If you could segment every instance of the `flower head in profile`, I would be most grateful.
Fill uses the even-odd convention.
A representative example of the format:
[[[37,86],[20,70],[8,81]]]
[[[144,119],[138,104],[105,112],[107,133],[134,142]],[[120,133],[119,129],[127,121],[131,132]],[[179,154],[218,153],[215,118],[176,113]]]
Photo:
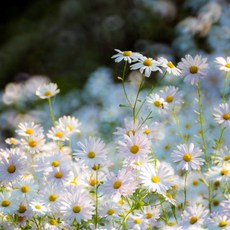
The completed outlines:
[[[111,58],[115,59],[115,62],[119,62],[123,61],[123,60],[128,62],[129,63],[130,63],[137,60],[139,58],[137,57],[143,56],[139,53],[130,51],[122,51],[118,49],[116,49],[114,50],[118,53],[114,55]]]
[[[162,73],[162,70],[158,67],[160,66],[159,62],[151,58],[148,58],[144,56],[140,56],[137,62],[138,63],[135,63],[130,66],[131,70],[137,70],[137,68],[140,72],[142,74],[147,77],[149,77],[151,74],[151,72],[155,72],[158,71]]]
[[[46,99],[50,98],[54,96],[60,92],[56,83],[48,83],[50,84],[45,84],[38,87],[38,89],[37,89],[35,94],[42,99]]]
[[[207,58],[202,58],[202,56],[200,55],[196,55],[194,58],[190,55],[186,55],[185,58],[182,58],[182,61],[178,63],[178,68],[181,69],[182,73],[180,74],[184,77],[184,81],[192,85],[196,84],[198,81],[206,76],[206,70],[208,66],[207,62]]]
[[[203,154],[202,150],[196,147],[195,147],[193,143],[188,144],[190,145],[182,144],[181,144],[177,146],[177,150],[174,150],[171,155],[172,160],[177,163],[178,163],[177,168],[181,170],[184,170],[189,172],[192,170],[199,170],[201,165],[203,165],[204,161],[201,157]]]
[[[214,108],[214,112],[213,115],[214,119],[218,124],[222,124],[225,127],[230,127],[230,109],[228,104],[226,103],[222,104],[221,103],[218,107]]]
[[[162,57],[161,57],[157,60],[160,64],[160,67],[161,65],[164,69],[165,67],[166,72],[175,76],[180,76],[181,74],[181,70],[175,66],[172,62],[167,60],[166,58]]]
[[[217,57],[215,61],[219,66],[219,69],[223,71],[228,72],[230,71],[230,57],[228,57],[225,59],[222,57]]]

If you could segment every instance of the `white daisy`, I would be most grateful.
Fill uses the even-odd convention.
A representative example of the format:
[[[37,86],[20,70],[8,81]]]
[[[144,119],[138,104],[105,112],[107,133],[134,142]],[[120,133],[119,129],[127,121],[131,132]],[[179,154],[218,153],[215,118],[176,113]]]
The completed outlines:
[[[42,99],[46,99],[50,98],[54,96],[60,92],[56,83],[48,83],[50,84],[45,84],[38,87],[38,89],[37,89],[35,94]]]
[[[171,186],[173,181],[174,172],[170,165],[166,163],[161,163],[156,170],[154,164],[152,164],[148,163],[141,168],[139,178],[141,184],[145,187],[151,192],[156,192],[162,194],[166,193],[167,190],[170,189]]]
[[[221,70],[226,71],[224,72],[229,72],[230,70],[230,57],[228,57],[225,59],[222,57],[217,57],[215,61],[220,67],[218,68]]]
[[[228,104],[226,103],[222,104],[221,103],[218,107],[214,108],[213,116],[215,121],[219,124],[221,124],[225,127],[230,127],[230,109]]]
[[[152,123],[143,125],[141,128],[142,132],[146,135],[148,139],[158,141],[163,139],[164,137],[164,128],[162,124],[163,123],[153,122]]]
[[[163,57],[159,57],[157,61],[159,62],[160,66],[161,66],[166,69],[166,71],[170,74],[177,76],[181,75],[181,70],[175,66],[172,62],[167,60],[167,59]]]
[[[68,136],[67,130],[63,129],[65,128],[60,126],[56,126],[54,127],[50,127],[52,128],[48,131],[47,136],[49,138],[53,140],[54,141],[64,141],[69,139]]]
[[[11,137],[13,138],[9,138],[5,139],[5,142],[10,145],[15,146],[19,144],[19,140],[15,138]]]
[[[184,170],[189,172],[192,170],[199,170],[201,165],[203,165],[204,161],[200,156],[204,155],[203,154],[202,150],[196,147],[195,148],[193,143],[188,144],[190,145],[182,144],[178,145],[177,148],[179,150],[174,150],[171,155],[172,161],[178,163],[177,168],[181,170]]]
[[[85,139],[85,141],[83,142],[79,142],[78,145],[81,148],[79,149],[74,151],[73,156],[73,158],[86,165],[91,168],[95,165],[102,164],[106,158],[107,156],[107,150],[104,142],[99,138],[90,137],[89,139]]]
[[[137,57],[143,56],[139,53],[130,51],[122,51],[118,49],[116,49],[114,50],[118,53],[114,55],[110,58],[116,59],[113,61],[117,62],[121,62],[123,60],[128,62],[129,63],[130,63],[137,60],[139,58]]]
[[[27,137],[33,135],[37,134],[35,135],[43,134],[43,129],[40,124],[36,124],[33,122],[23,122],[25,123],[21,123],[18,125],[18,129],[16,129],[16,133],[20,136],[25,136]]]
[[[124,140],[122,141],[118,141],[118,151],[122,159],[123,158],[130,159],[130,161],[134,161],[133,160],[137,161],[140,159],[146,159],[151,151],[151,141],[143,134],[135,134],[137,135],[130,134],[130,136],[126,135],[124,135]]]
[[[187,207],[186,210],[184,210],[181,217],[182,221],[182,222],[178,225],[183,227],[183,229],[190,229],[191,227],[194,229],[200,229],[204,223],[205,219],[205,218],[209,212],[207,209],[200,204],[198,205],[195,204],[195,205]]]
[[[144,218],[143,214],[142,214],[139,212],[135,212],[134,214],[130,214],[127,221],[128,229],[138,230],[147,229],[148,223],[146,219]]]
[[[30,207],[34,213],[35,214],[41,216],[45,215],[47,213],[47,209],[44,203],[45,202],[43,202],[39,200],[35,199],[33,200],[29,203]]]
[[[226,230],[230,230],[230,220],[228,216],[223,214],[224,213],[219,213],[215,212],[214,214],[213,212],[207,222],[208,226],[208,229],[213,230],[223,229]]]
[[[18,202],[12,194],[11,192],[5,192],[5,191],[0,193],[0,213],[6,215],[15,213],[15,212],[17,208]]]
[[[149,205],[148,206],[144,206],[142,209],[143,215],[144,213],[145,218],[148,222],[149,224],[153,224],[152,223],[157,221],[160,217],[160,212],[161,212],[159,207],[153,207]]]
[[[149,95],[146,99],[147,102],[149,103],[148,106],[151,110],[156,111],[160,114],[165,113],[166,113],[168,108],[168,104],[163,97],[162,98],[159,94],[155,93],[153,93]]]
[[[144,56],[140,56],[137,62],[137,63],[132,64],[130,67],[131,70],[137,70],[137,68],[140,72],[142,74],[147,77],[149,77],[151,73],[151,72],[155,72],[158,71],[162,73],[162,70],[159,68],[160,64],[158,61],[151,59],[153,58],[148,58]]]
[[[75,220],[78,222],[81,222],[81,220],[90,220],[92,217],[94,208],[91,199],[87,193],[83,190],[79,189],[74,189],[76,190],[65,193],[61,200],[61,203],[60,210],[63,215],[64,219],[71,221],[71,222]]]
[[[201,55],[197,55],[193,58],[192,56],[188,55],[186,55],[185,58],[182,58],[182,61],[178,63],[178,68],[180,68],[182,72],[182,74],[181,75],[185,77],[184,80],[185,82],[190,84],[193,85],[197,83],[198,81],[206,76],[206,70],[208,66],[206,62],[207,62],[207,58],[202,58],[202,56]]]

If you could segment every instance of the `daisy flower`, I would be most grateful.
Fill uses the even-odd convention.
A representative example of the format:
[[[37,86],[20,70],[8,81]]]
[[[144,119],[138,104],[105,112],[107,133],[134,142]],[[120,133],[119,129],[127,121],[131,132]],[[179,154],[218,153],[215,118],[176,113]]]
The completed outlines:
[[[0,164],[0,181],[5,182],[7,182],[12,181],[17,179],[24,174],[27,168],[26,165],[27,164],[25,155],[24,154],[20,149],[16,148],[14,149],[7,149],[4,151],[4,155],[1,155]]]
[[[118,53],[114,55],[110,58],[116,59],[113,61],[117,62],[126,61],[129,63],[130,63],[137,60],[139,56],[140,57],[143,56],[139,53],[130,51],[122,51],[118,49],[116,49],[114,50]]]
[[[42,99],[46,99],[50,98],[54,96],[60,92],[56,83],[48,83],[50,84],[45,84],[38,87],[38,89],[37,89],[35,94]]]
[[[182,94],[179,90],[179,88],[177,88],[174,86],[166,86],[164,89],[160,90],[160,96],[167,102],[169,106],[177,107],[181,107],[181,106],[183,102],[182,98]]]
[[[142,132],[146,135],[148,139],[153,140],[151,139],[158,141],[163,139],[164,137],[164,132],[163,128],[164,128],[162,124],[157,122],[151,122],[153,123],[143,125],[141,128]]]
[[[188,55],[186,55],[185,58],[182,58],[182,61],[178,63],[178,68],[180,68],[182,72],[182,74],[181,75],[185,77],[184,80],[185,82],[190,84],[193,85],[197,83],[198,81],[206,76],[206,74],[205,70],[206,70],[208,66],[206,62],[207,62],[207,58],[202,58],[202,56],[201,55],[197,55],[193,58],[192,56]]]
[[[152,110],[157,110],[157,111],[159,114],[166,113],[168,108],[168,104],[163,97],[162,98],[159,94],[155,93],[153,93],[148,96],[147,96],[146,100],[149,104],[148,107]]]
[[[144,206],[142,209],[142,211],[146,220],[147,220],[148,224],[152,225],[152,223],[156,222],[160,217],[160,208],[158,207],[153,207],[149,205],[148,206]]]
[[[204,154],[203,153],[202,150],[196,147],[195,148],[193,143],[188,144],[190,145],[182,144],[181,144],[177,146],[177,150],[174,150],[171,155],[172,161],[178,163],[177,168],[183,170],[190,172],[192,170],[199,170],[201,165],[203,165],[204,161],[200,156]]]
[[[229,148],[226,146],[224,146],[224,147],[216,151],[215,152],[213,156],[212,157],[212,158],[214,162],[214,164],[218,164],[222,165],[225,162],[230,162],[230,148]]]
[[[195,203],[195,205],[187,207],[186,210],[184,210],[181,217],[182,221],[182,222],[178,225],[183,227],[183,229],[191,229],[191,228],[195,229],[199,229],[204,224],[205,218],[207,215],[209,211],[202,206],[201,204],[197,205]]]
[[[43,134],[43,128],[38,124],[33,123],[35,122],[23,122],[25,123],[21,123],[18,125],[18,129],[16,129],[16,133],[20,136],[28,137],[29,136],[36,134],[36,135]]]
[[[155,170],[154,164],[152,164],[148,163],[141,168],[139,178],[141,184],[145,187],[151,192],[156,192],[162,194],[166,193],[167,190],[170,189],[171,186],[173,181],[174,172],[170,165],[166,163],[161,163]]]
[[[225,59],[222,57],[217,57],[215,61],[220,67],[218,68],[221,70],[226,71],[224,72],[229,72],[230,70],[230,57],[227,57],[227,59]]]
[[[230,230],[230,221],[229,217],[225,215],[222,213],[212,213],[210,218],[209,218],[207,222],[208,228],[208,229],[212,230],[216,230],[221,229]]]
[[[118,217],[120,210],[120,208],[116,201],[110,200],[103,201],[105,200],[101,201],[101,205],[99,206],[99,210],[98,210],[100,218],[101,217],[106,217],[107,220],[110,220],[115,217]]]
[[[157,61],[159,62],[159,65],[166,69],[167,73],[177,76],[181,75],[181,70],[175,66],[172,62],[167,60],[167,59],[163,57],[159,57]]]
[[[86,165],[91,168],[95,165],[102,164],[106,158],[107,154],[107,150],[105,145],[103,141],[99,138],[90,137],[89,139],[85,139],[85,141],[83,142],[79,142],[78,145],[80,148],[73,153],[73,158]]]
[[[75,189],[75,190],[64,194],[62,197],[61,201],[60,210],[63,215],[64,219],[71,221],[71,222],[75,220],[78,222],[81,222],[81,220],[89,220],[92,218],[94,207],[92,203],[91,199],[87,193],[83,190],[79,189]]]
[[[15,212],[17,208],[18,202],[14,197],[11,192],[5,192],[5,191],[0,193],[0,213],[6,215],[15,213]]]
[[[56,121],[57,126],[62,127],[67,131],[68,135],[69,136],[74,133],[80,133],[80,129],[79,128],[81,124],[80,123],[78,119],[72,116],[62,116],[64,117],[60,117],[57,122]]]
[[[45,215],[47,213],[47,209],[44,203],[45,202],[43,202],[39,200],[36,199],[32,200],[29,204],[30,208],[32,209],[33,213],[38,215],[41,216]]]
[[[17,210],[16,213],[19,217],[24,217],[28,218],[32,217],[33,213],[31,207],[30,207],[28,202],[27,201],[23,201],[19,203],[16,210]]]
[[[15,138],[11,137],[13,138],[9,138],[5,139],[5,142],[10,145],[14,146],[19,144],[19,140]]]
[[[142,214],[138,212],[137,212],[133,214],[130,214],[127,221],[128,229],[138,230],[147,229],[148,223],[146,219],[144,218],[143,214]]]
[[[124,135],[124,140],[122,141],[118,141],[118,151],[121,157],[124,158],[130,159],[130,161],[134,161],[133,160],[137,161],[140,159],[146,159],[148,155],[151,151],[151,142],[144,134],[140,134],[136,135],[131,134],[130,136],[126,135]]]
[[[54,127],[53,127],[48,131],[47,136],[49,138],[53,140],[54,141],[63,141],[68,140],[67,131],[63,128],[65,127],[56,126]]]
[[[225,127],[230,127],[230,109],[228,104],[226,103],[222,104],[221,104],[216,108],[214,108],[213,116],[215,121],[219,124],[221,124]]]
[[[149,77],[151,73],[151,72],[155,72],[158,71],[162,73],[162,70],[159,68],[160,64],[158,61],[151,59],[153,58],[148,58],[144,56],[140,56],[137,62],[137,63],[132,64],[130,67],[131,70],[137,70],[137,68],[140,72],[142,74],[147,77]]]
[[[132,194],[136,189],[137,187],[137,181],[134,174],[132,169],[130,168],[123,168],[123,169],[119,171],[117,175],[116,175],[112,172],[108,175],[107,180],[99,187],[105,195],[105,196],[112,197],[115,199],[120,198],[122,195],[125,196]]]

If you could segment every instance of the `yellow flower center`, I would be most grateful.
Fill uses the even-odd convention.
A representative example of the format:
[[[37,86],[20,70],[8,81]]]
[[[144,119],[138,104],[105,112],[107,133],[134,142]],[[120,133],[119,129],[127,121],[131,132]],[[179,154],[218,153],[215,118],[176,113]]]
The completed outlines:
[[[139,147],[136,145],[134,145],[130,147],[130,152],[134,154],[137,154],[139,151]]]
[[[64,134],[62,133],[64,132],[59,131],[55,133],[55,136],[59,138],[62,138]]]
[[[37,142],[34,140],[29,140],[29,142],[28,143],[31,148],[35,148],[37,146]]]
[[[100,164],[96,164],[91,168],[95,171],[98,171],[100,168]]]
[[[97,183],[98,185],[98,181],[95,179],[91,179],[89,183],[90,183],[91,186],[95,186]]]
[[[198,71],[198,67],[196,66],[190,66],[189,70],[191,74],[196,74]]]
[[[51,194],[49,197],[49,201],[54,202],[57,200],[57,196],[55,194]]]
[[[50,219],[49,222],[49,224],[54,226],[58,225],[58,222],[54,219]]]
[[[16,139],[12,138],[11,137],[10,142],[12,145],[13,145],[17,143]]]
[[[145,215],[146,219],[148,219],[152,218],[153,214],[149,212],[148,211]]]
[[[157,107],[160,107],[161,106],[161,102],[159,100],[155,100],[157,101],[154,101],[154,105]]]
[[[152,66],[152,61],[150,59],[146,59],[143,63],[144,66]]]
[[[126,133],[126,135],[130,136],[131,132],[134,136],[135,135],[135,131],[133,130],[128,130]]]
[[[197,186],[199,184],[198,180],[193,180],[192,183],[193,186]]]
[[[226,63],[225,66],[225,67],[230,68],[230,63]]]
[[[141,219],[138,218],[134,220],[134,223],[139,225],[140,223],[141,225]]]
[[[34,133],[33,129],[29,128],[25,131],[25,133],[30,135]]]
[[[167,66],[170,68],[174,68],[175,67],[173,63],[170,61],[167,63]]]
[[[9,165],[7,169],[8,173],[14,173],[16,171],[16,167],[13,165]]]
[[[20,213],[25,213],[27,210],[26,206],[25,206],[21,204],[18,209],[17,211]]]
[[[36,207],[35,208],[39,210],[41,210],[41,206],[38,204],[34,206]]]
[[[191,223],[189,224],[195,224],[197,222],[198,218],[196,216],[192,216],[194,217],[191,217],[189,222]]]
[[[166,196],[170,199],[174,198],[173,197],[170,193],[166,193]]]
[[[192,160],[192,156],[188,153],[186,153],[185,155],[184,153],[183,160],[186,162],[190,162]]]
[[[82,208],[78,205],[75,205],[75,207],[74,205],[72,209],[74,213],[80,213],[81,209]]]
[[[88,151],[88,156],[87,154],[88,158],[92,159],[96,157],[96,156],[95,152],[91,151],[89,153]]]
[[[118,204],[123,205],[124,205],[124,202],[121,198],[119,201],[118,199]]]
[[[186,129],[190,129],[191,127],[191,126],[188,122],[185,126]]]
[[[52,92],[50,91],[46,91],[45,93],[44,91],[44,96],[48,97],[52,95]]]
[[[113,185],[114,190],[115,189],[119,189],[121,187],[122,183],[122,182],[118,180],[114,182]]]
[[[230,113],[224,113],[226,114],[222,114],[224,115],[222,116],[224,120],[230,120]]]
[[[227,176],[229,172],[227,169],[222,169],[220,173],[222,176]]]
[[[224,227],[228,225],[227,221],[220,221],[218,226],[220,227]],[[230,68],[230,67],[229,66],[229,68]]]
[[[152,132],[148,129],[146,129],[144,132],[144,134],[148,135]]]
[[[214,184],[215,187],[219,187],[220,185],[220,181],[215,181]]]
[[[26,185],[25,185],[21,187],[21,192],[24,193],[28,193],[29,191],[29,187]]]
[[[10,205],[10,201],[8,199],[4,199],[1,204],[2,207],[8,207]]]
[[[51,165],[51,166],[56,167],[57,167],[61,164],[60,163],[59,161],[53,161]]]
[[[62,172],[59,171],[55,173],[55,177],[58,179],[62,178],[63,176]]]
[[[151,181],[154,183],[159,183],[160,179],[156,176],[152,176]]]
[[[108,215],[113,215],[115,213],[114,209],[108,209],[107,212]]]
[[[167,103],[171,103],[173,100],[174,99],[173,96],[169,95],[168,97],[167,95],[165,99]]]
[[[224,161],[229,161],[230,160],[230,156],[224,156]]]
[[[69,125],[65,128],[69,131],[72,131],[73,129],[74,128],[70,125]]]
[[[130,51],[124,51],[123,53],[123,57],[124,56],[128,57],[131,56],[132,52]]]

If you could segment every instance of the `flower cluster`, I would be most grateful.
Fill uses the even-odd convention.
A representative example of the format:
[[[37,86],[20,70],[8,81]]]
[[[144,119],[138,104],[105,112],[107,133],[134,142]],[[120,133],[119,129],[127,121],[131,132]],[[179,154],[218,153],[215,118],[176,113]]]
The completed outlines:
[[[14,137],[8,137],[5,141],[8,146],[0,149],[0,226],[4,229],[143,229],[230,229],[230,198],[229,194],[230,168],[230,158],[229,135],[230,121],[228,75],[230,67],[229,58],[216,58],[216,67],[226,74],[221,91],[215,101],[216,105],[212,105],[213,99],[205,96],[203,84],[208,77],[208,60],[200,55],[186,55],[177,65],[163,57],[156,59],[131,51],[121,51],[116,49],[117,53],[111,57],[117,62],[124,61],[124,69],[120,84],[115,84],[107,78],[108,71],[104,69],[93,74],[86,86],[84,97],[91,101],[99,102],[106,108],[117,103],[117,108],[113,110],[111,119],[106,118],[106,114],[111,115],[111,110],[102,112],[100,119],[113,131],[111,135],[105,130],[106,136],[105,141],[97,126],[91,124],[98,120],[90,115],[87,121],[84,120],[89,110],[84,108],[74,115],[59,115],[55,109],[53,99],[60,91],[57,84],[44,82],[34,90],[34,94],[48,104],[46,111],[50,113],[51,121],[48,126],[35,121],[24,121],[17,124]],[[161,76],[161,86],[143,87],[147,79],[151,79],[151,73]],[[130,81],[126,81],[126,65],[130,65]],[[163,84],[171,79],[171,84]],[[96,110],[92,109],[93,116]],[[184,80],[185,84],[179,81]]]

